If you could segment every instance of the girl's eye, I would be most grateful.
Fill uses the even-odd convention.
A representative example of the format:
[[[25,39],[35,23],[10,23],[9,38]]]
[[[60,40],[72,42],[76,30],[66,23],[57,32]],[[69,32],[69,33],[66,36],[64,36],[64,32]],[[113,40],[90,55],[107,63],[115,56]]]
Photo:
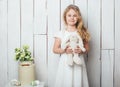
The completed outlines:
[[[71,17],[71,15],[68,15],[68,17]]]
[[[68,17],[77,17],[77,15],[68,15]]]
[[[77,17],[77,15],[73,15],[73,17]]]

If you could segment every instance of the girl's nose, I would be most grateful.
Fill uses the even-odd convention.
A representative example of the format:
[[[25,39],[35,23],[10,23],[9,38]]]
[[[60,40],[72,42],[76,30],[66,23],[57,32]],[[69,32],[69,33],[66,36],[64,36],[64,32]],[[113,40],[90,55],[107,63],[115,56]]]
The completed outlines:
[[[71,16],[71,19],[75,18],[73,17],[75,16]]]

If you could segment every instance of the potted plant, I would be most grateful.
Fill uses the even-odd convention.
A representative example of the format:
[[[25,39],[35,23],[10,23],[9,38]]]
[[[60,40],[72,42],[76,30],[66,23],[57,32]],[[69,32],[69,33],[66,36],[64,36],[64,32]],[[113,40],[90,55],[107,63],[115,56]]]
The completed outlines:
[[[23,45],[23,47],[21,48],[15,48],[15,60],[20,62],[22,64],[20,65],[27,66],[33,62],[33,57],[32,59],[31,52],[29,50],[29,46],[27,45]]]
[[[23,45],[23,47],[21,48],[15,48],[15,60],[18,61],[19,61],[19,63],[18,76],[20,83],[21,81],[21,85],[25,85],[29,84],[33,81],[35,80],[35,71],[34,70],[35,66],[33,62],[33,57],[32,59],[31,53],[29,49],[29,46],[27,45]]]

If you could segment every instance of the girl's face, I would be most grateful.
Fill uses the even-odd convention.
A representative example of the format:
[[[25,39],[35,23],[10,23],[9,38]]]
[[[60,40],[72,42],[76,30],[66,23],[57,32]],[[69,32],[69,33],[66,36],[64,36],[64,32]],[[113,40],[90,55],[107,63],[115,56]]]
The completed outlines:
[[[70,9],[66,14],[66,21],[67,25],[71,26],[75,26],[77,22],[78,17],[76,12],[72,9]]]

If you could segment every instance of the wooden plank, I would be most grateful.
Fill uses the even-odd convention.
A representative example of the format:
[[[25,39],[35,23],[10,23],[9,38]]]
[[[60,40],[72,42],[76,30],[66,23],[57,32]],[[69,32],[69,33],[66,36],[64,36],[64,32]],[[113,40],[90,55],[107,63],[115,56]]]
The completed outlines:
[[[88,19],[87,18],[88,15],[87,12],[88,9],[87,8],[87,0],[75,0],[75,5],[77,5],[79,7],[82,17],[84,23],[87,28]]]
[[[35,68],[36,72],[36,80],[37,78],[40,82],[41,81],[45,82],[46,87],[47,85],[47,77],[48,79],[47,74],[47,48],[46,35],[35,35],[34,38],[34,51],[35,63],[36,67],[35,65],[36,69]]]
[[[115,0],[115,49],[120,49],[120,23],[119,25],[120,13],[119,11],[120,7],[120,0]]]
[[[101,87],[114,87],[113,84],[113,72],[114,68],[113,70],[114,66],[113,63],[114,65],[114,50],[102,50],[101,59],[102,59],[101,64],[102,62],[102,70],[101,68],[102,74],[102,78],[101,76],[102,80],[100,81],[102,81],[101,85],[103,86]]]
[[[53,35],[56,31],[57,33],[59,29],[60,31],[60,1],[58,0],[53,1],[55,0],[48,0],[47,2],[47,6],[48,10],[47,8],[48,16],[47,15],[48,19],[47,21],[48,23],[47,27],[48,25],[48,30],[47,34],[49,35]],[[54,6],[53,3],[50,2],[54,1]]]
[[[0,50],[1,48],[0,53],[0,59],[1,57],[0,66],[0,86],[2,87],[6,86],[4,85],[7,84],[7,0],[0,0]]]
[[[114,49],[114,0],[103,0],[102,3],[102,49]],[[109,1],[109,5],[108,3]]]
[[[31,49],[30,49],[33,54],[33,0],[21,0],[21,46],[25,44],[29,45]]]
[[[120,87],[120,49],[116,49],[115,52],[115,66],[114,79],[114,87]]]
[[[63,14],[65,9],[68,5],[73,4],[75,2],[72,0],[61,0],[61,30],[64,29],[65,29],[63,18]]]
[[[14,49],[17,47],[20,47],[20,4],[19,0],[12,0],[8,1],[8,79],[9,81],[13,79],[18,79],[18,72],[17,74],[18,68],[18,61],[17,63],[14,59],[15,55],[14,51],[15,53]]]
[[[88,0],[88,29],[89,29],[91,36],[90,46],[90,50],[88,56],[87,68],[88,70],[89,83],[90,87],[100,87],[100,0],[94,1],[95,0],[90,0],[90,1]]]
[[[47,12],[46,7],[46,0],[34,0],[34,34],[46,34],[47,30],[46,32],[46,26],[47,28],[46,23],[47,25],[46,20],[46,16]]]
[[[48,42],[48,46],[47,50],[48,54],[48,73],[49,71],[48,76],[48,87],[54,87],[56,74],[59,60],[59,55],[53,53],[52,49],[53,49],[54,40],[53,35],[59,31],[60,29],[60,17],[61,19],[60,14],[61,16],[60,11],[60,0],[49,0],[47,1],[48,13],[48,33],[47,31],[48,37],[47,36],[48,40],[47,38]],[[54,2],[54,6],[53,3],[50,2]]]
[[[120,0],[115,0],[115,66],[114,79],[114,87],[119,87],[120,85],[120,81],[119,83],[120,79],[120,67],[119,69],[120,63],[119,64],[120,58],[120,37],[119,39],[120,35],[120,28],[119,30],[120,26],[119,22],[120,16],[120,12],[119,11],[120,7],[119,3],[120,5]]]
[[[119,69],[120,63],[119,64],[120,58],[120,37],[119,39],[120,35],[120,28],[119,30],[120,26],[119,22],[120,16],[120,12],[119,11],[120,7],[119,3],[120,5],[120,0],[115,0],[115,66],[114,79],[114,87],[119,87],[120,85],[120,81],[119,83],[120,79],[120,67]]]
[[[58,54],[54,54],[52,50],[53,49],[54,39],[52,36],[49,36],[48,39],[48,73],[49,71],[48,76],[48,87],[53,87],[55,84],[56,75],[58,67],[60,55]]]

